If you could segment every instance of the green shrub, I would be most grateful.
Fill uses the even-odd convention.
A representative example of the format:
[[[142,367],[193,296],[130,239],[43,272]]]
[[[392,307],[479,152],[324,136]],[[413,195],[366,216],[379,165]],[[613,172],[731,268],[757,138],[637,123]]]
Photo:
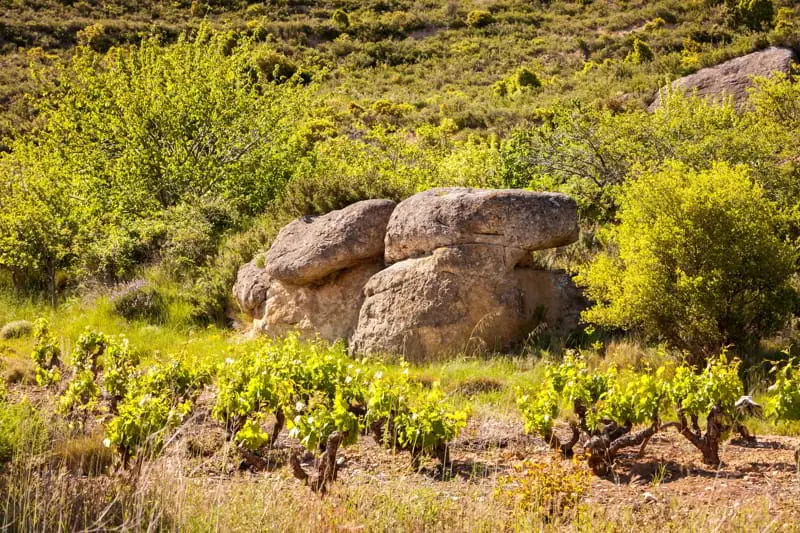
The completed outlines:
[[[495,95],[502,97],[508,96],[509,92],[509,85],[507,79],[503,79],[495,82],[492,86],[492,90]]]
[[[472,27],[479,28],[484,27],[494,22],[494,18],[490,12],[485,10],[473,10],[468,13],[466,21],[468,25]]]
[[[659,172],[647,172],[623,187],[618,226],[608,227],[601,235],[607,249],[582,268],[577,279],[595,305],[583,314],[587,321],[607,326],[641,330],[651,337],[664,339],[676,346],[691,352],[695,362],[731,343],[741,350],[752,349],[757,340],[781,328],[797,297],[788,282],[794,268],[794,253],[775,232],[777,207],[765,198],[763,188],[752,181],[746,168],[719,163],[708,170],[695,171],[682,164],[668,163]]]
[[[261,212],[284,186],[301,154],[290,140],[309,110],[309,92],[293,83],[275,84],[293,75],[295,67],[268,51],[260,55],[251,41],[213,32],[203,24],[194,35],[182,35],[174,45],[164,46],[155,38],[146,39],[138,46],[112,49],[103,56],[81,47],[58,74],[58,81],[36,104],[43,126],[34,133],[15,138],[10,151],[0,155],[0,266],[9,272],[21,288],[37,283],[55,295],[57,274],[63,270],[82,277],[122,277],[158,247],[159,232],[148,230],[169,221],[164,212],[185,204],[202,206],[207,198],[223,198],[228,209],[245,217]]]
[[[207,3],[196,0],[192,0],[190,7],[190,14],[194,17],[201,17],[205,15],[208,11],[209,7]]]
[[[106,29],[104,25],[100,23],[96,23],[87,26],[76,34],[79,44],[99,51],[107,49],[111,44],[106,35]]]
[[[235,309],[232,299],[231,292],[239,267],[250,260],[259,252],[267,249],[283,225],[291,221],[290,216],[284,214],[281,209],[276,208],[268,210],[268,214],[254,219],[247,230],[229,236],[221,242],[212,260],[207,264],[199,268],[192,282],[183,295],[189,301],[191,321],[200,324],[226,324],[229,318],[228,309]]]
[[[18,321],[13,321],[6,324],[0,329],[0,338],[5,339],[21,338],[30,335],[33,327],[33,325],[30,321],[24,320],[16,320]]]
[[[114,313],[128,320],[140,320],[155,324],[163,324],[167,319],[167,301],[158,289],[142,281],[138,281],[125,286],[111,296],[111,302]]]
[[[163,239],[160,244],[161,267],[176,279],[188,279],[194,276],[198,267],[204,264],[214,255],[220,239],[227,231],[238,227],[241,217],[230,204],[223,199],[201,199],[191,203],[175,206],[163,212]]]
[[[637,64],[647,63],[653,61],[655,57],[653,51],[647,43],[636,38],[633,43],[631,51],[626,58],[627,61]]]
[[[342,137],[328,139],[318,144],[313,152],[297,167],[295,176],[287,185],[280,202],[280,207],[290,218],[313,214],[323,214],[346,206],[357,201],[374,198],[385,198],[399,200],[415,192],[417,183],[428,169],[425,165],[425,155],[420,149],[381,129],[377,128],[366,132],[366,137],[359,140]]]
[[[292,78],[298,70],[297,66],[293,63],[284,55],[269,49],[263,49],[254,53],[254,61],[262,75],[266,77],[267,80],[280,83],[288,80]]]
[[[793,10],[789,8],[780,8],[775,18],[775,23],[773,31],[769,34],[768,38],[770,45],[794,48],[800,48],[800,34],[797,21],[794,19],[795,15]]]
[[[510,96],[518,93],[527,89],[533,89],[541,87],[542,83],[537,74],[526,67],[520,67],[510,76],[502,80],[497,81],[492,87],[494,94],[501,97]]]
[[[541,81],[537,75],[529,69],[525,67],[521,67],[515,72],[514,79],[515,83],[518,88],[529,87],[541,87]]]
[[[647,22],[644,26],[644,31],[654,31],[664,27],[666,23],[664,19],[660,17],[657,17]]]
[[[771,25],[774,14],[774,8],[772,0],[739,0],[736,6],[735,17],[738,23],[742,24],[753,30],[760,30]]]
[[[548,113],[538,126],[517,129],[501,146],[501,182],[508,187],[530,187],[537,190],[556,190],[572,195],[578,203],[583,221],[605,222],[613,220],[618,202],[617,189],[631,173],[657,169],[666,158],[678,160],[695,169],[709,169],[715,161],[749,165],[754,180],[764,185],[764,191],[769,199],[777,202],[782,211],[791,211],[800,196],[799,183],[790,169],[794,144],[791,140],[795,126],[800,124],[800,91],[789,80],[777,77],[757,81],[758,89],[752,97],[759,107],[757,112],[741,112],[730,102],[712,103],[704,99],[675,92],[664,95],[659,108],[653,113],[636,110],[620,113],[613,110],[579,105],[557,106]]]
[[[350,19],[347,13],[341,9],[336,9],[330,18],[336,26],[341,30],[345,30],[350,27]]]

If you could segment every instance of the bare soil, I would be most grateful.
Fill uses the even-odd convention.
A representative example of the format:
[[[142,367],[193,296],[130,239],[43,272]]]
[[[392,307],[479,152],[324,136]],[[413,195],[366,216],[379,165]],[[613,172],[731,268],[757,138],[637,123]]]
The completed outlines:
[[[706,510],[717,512],[726,509],[733,513],[742,506],[766,503],[768,510],[795,529],[800,523],[800,487],[794,455],[800,443],[800,438],[760,435],[755,444],[733,440],[722,445],[721,453],[724,463],[716,469],[702,464],[700,452],[672,429],[655,435],[640,458],[635,449],[620,458],[612,474],[604,478],[594,476],[584,503],[596,505],[611,513],[616,509],[638,512],[679,520],[681,515]],[[357,444],[340,450],[341,467],[337,483],[347,488],[399,480],[421,488],[431,488],[449,494],[453,499],[482,497],[491,498],[500,477],[510,474],[523,460],[548,461],[554,454],[544,441],[524,434],[521,422],[513,419],[473,419],[464,432],[452,445],[450,451],[452,463],[443,471],[434,460],[426,461],[419,470],[412,469],[409,454],[385,449],[368,436],[364,436]],[[219,427],[208,418],[185,427],[184,434],[179,436],[165,458],[181,455],[185,473],[191,476],[254,478],[274,477],[276,482],[284,483],[292,481],[288,460],[291,453],[301,453],[307,465],[314,460],[283,432],[274,450],[265,455],[268,466],[248,464],[226,440]],[[203,457],[190,453],[200,435],[214,435],[213,453]]]

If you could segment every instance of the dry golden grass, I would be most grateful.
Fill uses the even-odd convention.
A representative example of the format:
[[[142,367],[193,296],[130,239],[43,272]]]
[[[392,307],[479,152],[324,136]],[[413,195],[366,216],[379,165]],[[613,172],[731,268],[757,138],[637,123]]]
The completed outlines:
[[[33,361],[27,358],[11,357],[0,358],[0,376],[9,384],[15,384],[30,385],[35,384],[35,371]]]
[[[72,475],[87,476],[94,476],[108,472],[114,463],[115,459],[114,451],[110,448],[105,446],[103,442],[104,437],[102,431],[96,431],[89,435],[82,435],[62,441],[56,445],[53,455],[54,465],[64,467]]]

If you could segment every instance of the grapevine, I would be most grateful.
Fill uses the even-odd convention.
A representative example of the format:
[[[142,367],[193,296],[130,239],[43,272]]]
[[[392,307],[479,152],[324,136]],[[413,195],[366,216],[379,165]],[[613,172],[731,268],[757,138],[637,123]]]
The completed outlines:
[[[196,397],[202,389],[210,380],[210,373],[204,368],[189,368],[184,362],[176,361],[171,363],[154,366],[129,381],[125,395],[119,405],[118,414],[107,424],[105,446],[113,446],[120,452],[124,465],[133,457],[147,456],[158,451],[164,443],[164,434],[182,423],[191,411]]]
[[[448,460],[447,445],[466,426],[467,413],[451,407],[438,387],[428,390],[410,380],[407,366],[398,376],[384,377],[387,370],[366,360],[354,360],[347,355],[343,345],[330,346],[320,343],[303,344],[294,336],[283,340],[266,342],[260,350],[225,362],[218,368],[217,383],[218,393],[212,416],[223,423],[245,458],[258,462],[259,456],[267,447],[274,446],[285,419],[291,437],[298,439],[308,451],[319,453],[317,474],[311,475],[306,471],[297,455],[291,456],[292,472],[318,492],[325,493],[328,484],[336,479],[338,448],[354,444],[367,429],[381,442],[390,447],[410,451],[414,465],[425,455],[437,457],[444,465]],[[271,432],[264,431],[263,424],[270,413],[276,420]]]
[[[548,365],[544,386],[537,393],[521,390],[518,396],[518,405],[524,418],[526,431],[539,435],[565,457],[573,456],[575,447],[581,442],[590,467],[598,474],[608,473],[622,449],[638,446],[640,455],[654,433],[673,426],[700,451],[706,464],[719,465],[719,443],[732,428],[740,426],[735,407],[744,390],[738,376],[739,360],[729,362],[724,353],[711,361],[706,369],[699,373],[690,366],[678,366],[669,380],[670,369],[665,366],[644,374],[621,373],[612,368],[605,371],[591,371],[585,361],[576,354],[568,354],[560,365]],[[565,443],[553,432],[564,402],[572,407],[571,436]],[[661,425],[660,415],[672,406],[679,421]],[[699,419],[706,416],[706,434],[699,428]]]
[[[33,333],[35,341],[32,357],[35,364],[36,382],[42,386],[48,386],[60,381],[61,377],[61,352],[56,339],[50,332],[50,327],[48,322],[45,318],[40,318],[35,321],[33,328]]]
[[[792,359],[782,365],[777,364],[770,370],[775,376],[775,382],[768,390],[773,394],[769,406],[770,414],[776,419],[780,421],[800,420],[800,368],[796,368]],[[800,446],[795,452],[795,459],[797,475],[800,479]]]

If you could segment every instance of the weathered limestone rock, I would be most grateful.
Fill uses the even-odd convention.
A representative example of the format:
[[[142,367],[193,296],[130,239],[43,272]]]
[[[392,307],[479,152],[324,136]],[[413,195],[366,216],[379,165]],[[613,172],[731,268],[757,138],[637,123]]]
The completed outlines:
[[[270,336],[281,336],[291,331],[296,331],[306,338],[320,337],[326,340],[333,341],[350,338],[355,328],[363,300],[363,287],[372,276],[383,268],[382,262],[364,264],[351,268],[338,271],[315,283],[306,285],[296,285],[277,280],[272,281],[266,299],[263,319],[254,322],[254,329]]]
[[[384,249],[384,236],[389,218],[396,205],[392,200],[368,200],[353,204],[345,208],[317,217],[304,217],[294,221],[282,229],[269,251],[266,260],[266,271],[272,279],[296,285],[305,285],[321,279],[337,271],[383,257]]]
[[[274,337],[298,330],[304,337],[350,341],[353,352],[396,352],[417,360],[464,352],[506,350],[544,322],[552,333],[567,332],[577,324],[582,299],[567,275],[530,268],[530,251],[569,244],[578,238],[576,202],[562,194],[521,191],[448,188],[420,193],[398,205],[386,200],[363,201],[320,217],[305,217],[285,226],[266,256],[265,269],[253,262],[241,268],[234,292],[241,306],[255,317],[254,330]],[[395,262],[386,269],[385,262]]]
[[[775,72],[790,73],[792,64],[796,59],[792,50],[785,48],[771,47],[764,50],[745,55],[725,62],[712,67],[702,69],[695,73],[673,81],[672,88],[682,90],[688,94],[695,92],[700,96],[721,99],[725,97],[732,97],[737,106],[741,106],[747,102],[748,96],[747,89],[752,86],[752,76],[768,76]],[[652,112],[661,105],[662,89],[648,109]]]
[[[577,318],[579,310],[569,309],[574,303],[561,292],[565,280],[555,273],[525,268],[502,268],[506,249],[497,245],[461,245],[438,248],[429,256],[401,261],[376,274],[365,286],[366,298],[361,308],[358,324],[351,343],[352,351],[363,353],[401,353],[408,359],[418,361],[452,354],[482,351],[501,351],[520,341],[535,327],[543,321],[552,323],[555,328],[568,328]]]
[[[507,249],[502,261],[512,267],[526,256],[529,251],[565,245],[575,241],[578,235],[576,203],[566,195],[518,190],[495,190],[460,188],[439,188],[420,193],[400,203],[393,212],[386,229],[386,262],[391,263],[426,254],[445,246],[476,244],[496,245]]]
[[[270,284],[270,279],[264,268],[258,266],[259,260],[255,259],[241,266],[238,272],[236,281],[233,288],[233,294],[243,312],[253,318],[261,318],[264,314],[265,303],[267,298],[267,294]]]
[[[587,303],[585,298],[568,273],[561,271],[542,270],[533,268],[516,268],[512,273],[523,296],[524,316],[528,318],[526,324],[530,327],[545,326],[546,331],[557,336],[567,335],[577,330],[580,320],[580,312],[586,308]]]

